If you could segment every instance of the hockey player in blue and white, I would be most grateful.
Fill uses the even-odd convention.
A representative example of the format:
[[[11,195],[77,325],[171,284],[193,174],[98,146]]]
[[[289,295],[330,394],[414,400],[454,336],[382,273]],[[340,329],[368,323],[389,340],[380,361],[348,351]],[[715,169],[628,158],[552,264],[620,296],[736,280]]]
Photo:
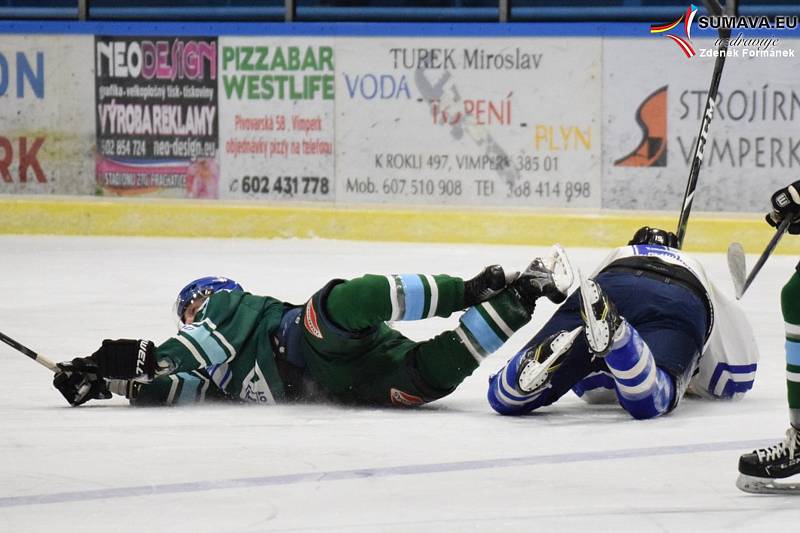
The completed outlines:
[[[737,398],[752,388],[759,355],[752,329],[742,311],[715,288],[698,261],[676,248],[675,234],[644,226],[638,230],[628,245],[613,250],[589,280],[581,278],[580,290],[574,292],[535,336],[497,373],[490,378],[488,401],[496,411],[505,415],[521,415],[553,403],[571,389],[589,403],[617,402],[635,419],[650,419],[671,411],[687,391],[706,398]]]

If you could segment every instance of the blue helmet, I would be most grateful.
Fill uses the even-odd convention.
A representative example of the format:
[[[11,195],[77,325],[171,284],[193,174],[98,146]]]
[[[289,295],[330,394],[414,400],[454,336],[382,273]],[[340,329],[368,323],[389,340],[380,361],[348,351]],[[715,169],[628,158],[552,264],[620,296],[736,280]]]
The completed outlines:
[[[205,277],[194,280],[181,289],[174,305],[174,310],[180,323],[183,323],[183,316],[185,311],[192,301],[201,296],[207,296],[223,290],[230,291],[243,291],[244,289],[235,281],[225,277]]]

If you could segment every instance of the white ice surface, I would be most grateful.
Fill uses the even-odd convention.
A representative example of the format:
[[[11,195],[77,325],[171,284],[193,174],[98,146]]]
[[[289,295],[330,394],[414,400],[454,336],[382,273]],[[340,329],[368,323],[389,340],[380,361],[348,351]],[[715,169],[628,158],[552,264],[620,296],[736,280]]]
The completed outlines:
[[[800,519],[800,499],[746,495],[734,487],[738,455],[758,445],[778,442],[788,424],[784,374],[783,327],[779,309],[779,289],[793,270],[797,258],[778,256],[771,259],[743,301],[763,351],[755,386],[743,401],[732,403],[686,399],[673,414],[653,421],[634,421],[617,406],[589,406],[570,394],[551,407],[528,417],[506,418],[492,413],[485,399],[486,381],[553,311],[551,303],[540,304],[533,323],[488,360],[449,397],[413,411],[330,406],[202,406],[160,409],[130,409],[121,398],[70,409],[52,386],[49,371],[0,343],[0,531],[166,532],[345,531],[756,531],[793,530]],[[102,338],[145,337],[160,342],[175,332],[170,308],[178,288],[195,276],[221,274],[234,278],[251,291],[300,303],[332,277],[351,277],[366,272],[442,272],[469,277],[491,262],[518,269],[546,249],[525,247],[356,243],[314,240],[200,240],[105,238],[4,237],[0,239],[0,330],[54,360],[92,353]],[[455,323],[454,319],[401,324],[403,332],[424,340]],[[717,284],[730,294],[732,290],[723,255],[699,255]],[[574,264],[590,272],[605,250],[568,249]]]

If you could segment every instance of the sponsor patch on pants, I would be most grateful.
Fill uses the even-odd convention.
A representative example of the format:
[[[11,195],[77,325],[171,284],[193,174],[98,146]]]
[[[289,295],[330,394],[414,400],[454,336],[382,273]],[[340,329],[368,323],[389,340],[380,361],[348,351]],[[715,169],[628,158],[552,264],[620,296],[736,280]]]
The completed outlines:
[[[323,335],[318,325],[316,312],[313,306],[313,300],[308,300],[305,311],[304,323],[305,327],[311,334],[320,339],[323,339]]]
[[[418,406],[425,403],[423,399],[419,397],[402,391],[395,388],[390,388],[390,400],[393,405],[402,406]]]

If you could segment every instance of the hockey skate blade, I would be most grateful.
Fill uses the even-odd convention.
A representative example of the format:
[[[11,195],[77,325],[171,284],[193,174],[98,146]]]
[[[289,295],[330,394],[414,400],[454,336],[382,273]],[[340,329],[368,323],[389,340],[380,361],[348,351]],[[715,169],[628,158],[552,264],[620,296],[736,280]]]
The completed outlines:
[[[727,259],[729,271],[732,279],[736,299],[740,299],[743,294],[746,277],[746,261],[744,249],[739,242],[734,242],[729,245],[727,253]]]
[[[546,266],[552,273],[554,282],[559,292],[566,294],[574,282],[574,272],[570,261],[564,249],[560,245],[556,244],[552,246],[549,256],[546,261]]]
[[[761,478],[740,474],[736,482],[736,487],[743,491],[754,494],[777,494],[781,495],[794,494],[800,495],[800,479],[793,482],[781,482],[778,480],[767,478]]]
[[[600,330],[600,326],[594,315],[592,307],[595,297],[597,297],[597,292],[592,290],[582,272],[579,270],[580,295],[582,309],[585,320],[587,337],[593,339],[599,338],[601,334]]]
[[[565,331],[550,342],[551,355],[542,363],[531,362],[523,368],[517,381],[518,388],[528,395],[534,392],[547,382],[548,370],[555,364],[560,361],[561,357],[570,349],[575,340],[582,332],[584,326],[580,326],[569,332]]]

